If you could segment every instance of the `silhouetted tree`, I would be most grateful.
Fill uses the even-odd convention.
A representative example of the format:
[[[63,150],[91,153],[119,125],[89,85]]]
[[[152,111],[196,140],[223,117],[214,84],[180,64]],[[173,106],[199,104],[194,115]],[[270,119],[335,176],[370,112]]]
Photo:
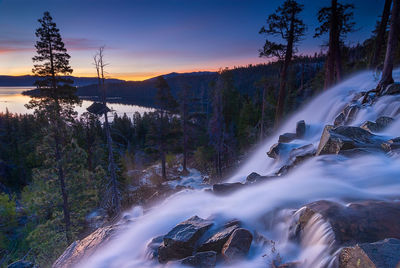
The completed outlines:
[[[385,0],[384,8],[381,16],[375,41],[374,53],[371,59],[370,66],[371,68],[375,68],[378,66],[380,55],[381,57],[382,51],[382,47],[384,44],[385,39],[385,35],[387,28],[387,24],[388,24],[392,0]]]
[[[400,30],[400,0],[393,0],[393,4],[391,14],[391,18],[389,34],[387,45],[385,58],[383,70],[382,72],[382,76],[377,88],[379,91],[383,91],[386,87],[388,85],[394,82],[392,75],[395,53],[399,42],[398,42]]]
[[[36,35],[39,39],[35,45],[38,55],[33,57],[34,67],[31,71],[40,78],[35,83],[39,89],[39,93],[38,97],[30,101],[27,107],[35,110],[35,113],[39,114],[48,120],[49,124],[49,128],[45,130],[47,135],[45,140],[53,150],[47,153],[55,155],[47,157],[54,157],[63,203],[63,208],[66,240],[68,244],[72,240],[70,229],[71,229],[70,212],[67,187],[65,178],[64,147],[70,142],[68,123],[72,123],[76,114],[74,110],[74,105],[80,102],[75,94],[76,88],[71,86],[72,81],[61,77],[69,74],[73,71],[69,64],[70,57],[67,52],[58,29],[49,12],[45,12],[43,18],[38,20],[41,25],[36,31]]]
[[[185,85],[181,93],[180,100],[180,110],[182,133],[183,156],[183,170],[184,172],[188,172],[187,168],[188,146],[189,138],[190,110],[190,98],[189,94],[190,90],[190,86],[186,85]]]
[[[314,37],[319,37],[329,32],[328,55],[327,53],[324,89],[326,89],[333,85],[337,82],[341,80],[342,76],[341,48],[341,44],[346,34],[354,30],[353,14],[352,9],[355,7],[351,4],[342,4],[335,0],[331,0],[331,7],[323,7],[318,12],[318,20],[321,24],[317,29],[316,27]]]
[[[286,83],[289,65],[296,50],[296,45],[304,34],[306,28],[303,22],[299,17],[300,12],[303,10],[303,6],[294,0],[286,0],[276,11],[267,18],[267,26],[261,28],[259,34],[265,34],[268,36],[277,36],[286,41],[286,44],[280,44],[267,40],[262,50],[260,50],[260,57],[275,57],[279,60],[283,60],[283,65],[280,72],[280,82],[277,107],[276,106],[275,127],[277,127],[283,115],[286,96]]]
[[[106,189],[109,197],[106,201],[108,204],[107,206],[110,214],[118,214],[121,209],[121,202],[120,193],[118,189],[118,185],[116,169],[117,169],[114,158],[113,149],[113,141],[111,136],[110,127],[108,119],[108,112],[110,111],[106,104],[106,89],[104,69],[107,65],[104,61],[104,47],[100,47],[98,53],[94,57],[94,64],[96,68],[97,75],[99,88],[101,91],[102,106],[101,104],[98,111],[104,115],[104,127],[106,135],[108,152],[108,170],[110,177],[110,189]]]
[[[224,82],[222,76],[220,75],[215,84],[212,96],[212,116],[209,121],[209,131],[210,141],[214,148],[216,154],[215,157],[215,165],[217,177],[220,179],[222,178],[222,157],[224,149],[225,124],[223,113],[223,94]]]
[[[155,134],[155,140],[157,144],[157,148],[160,154],[162,169],[162,177],[165,181],[167,179],[166,170],[166,162],[167,144],[169,139],[171,138],[172,130],[168,128],[168,124],[172,114],[177,110],[178,105],[171,93],[171,89],[166,81],[163,76],[160,76],[157,81],[156,88],[157,86],[156,101],[157,108],[156,112],[157,116]]]

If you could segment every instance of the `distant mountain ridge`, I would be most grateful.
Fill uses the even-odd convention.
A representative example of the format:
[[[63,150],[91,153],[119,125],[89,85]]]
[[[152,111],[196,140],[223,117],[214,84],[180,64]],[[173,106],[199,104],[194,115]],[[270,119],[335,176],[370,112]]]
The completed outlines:
[[[12,87],[13,86],[25,86],[29,87],[34,86],[34,82],[35,82],[37,78],[36,77],[31,75],[15,76],[0,75],[0,86],[4,86],[2,87],[8,86]],[[84,77],[66,76],[66,77],[71,79],[74,81],[74,85],[79,87],[94,84],[98,83],[97,82],[97,78],[95,77]],[[110,78],[112,79],[107,79],[107,83],[118,83],[125,82],[125,80]]]

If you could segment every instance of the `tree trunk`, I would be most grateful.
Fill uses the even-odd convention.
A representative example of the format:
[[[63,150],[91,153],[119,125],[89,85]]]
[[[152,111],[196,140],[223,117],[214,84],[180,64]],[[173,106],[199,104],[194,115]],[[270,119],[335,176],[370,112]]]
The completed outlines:
[[[160,155],[161,157],[162,173],[162,177],[165,182],[167,180],[166,169],[166,157],[164,147],[164,145],[161,145]]]
[[[380,93],[386,88],[386,86],[394,82],[392,75],[393,67],[393,60],[395,56],[395,52],[397,48],[399,35],[400,21],[400,0],[394,0],[393,3],[391,15],[391,22],[385,58],[384,66],[381,79],[379,83],[377,88]]]
[[[337,0],[333,0],[332,3],[332,17],[333,25],[332,23],[333,28],[332,29],[334,41],[333,45],[334,47],[334,55],[333,53],[334,58],[335,72],[333,84],[335,84],[342,80],[342,69],[340,41],[340,31],[338,27],[339,23],[339,16],[337,8]]]
[[[60,187],[63,201],[63,208],[65,228],[65,233],[68,246],[72,241],[71,233],[70,228],[71,225],[70,220],[70,213],[68,199],[68,194],[65,183],[65,179],[64,172],[62,164],[62,160],[61,145],[59,130],[59,125],[60,124],[56,123],[55,124],[56,129],[54,133],[55,147],[55,156],[57,164],[57,168],[58,178],[60,183]],[[58,118],[57,117],[56,122],[58,122]]]
[[[284,111],[284,107],[286,96],[286,85],[287,73],[289,65],[291,61],[293,52],[294,32],[294,25],[295,13],[292,13],[290,25],[289,34],[285,56],[284,62],[281,73],[280,78],[280,86],[278,95],[278,99],[275,116],[275,123],[274,125],[275,129],[278,127],[283,116]]]
[[[338,18],[337,17],[337,0],[332,0],[331,3],[331,16],[330,25],[328,51],[325,68],[326,68],[325,75],[324,88],[325,90],[329,88],[333,85],[335,84],[335,67],[336,57],[340,55],[340,51],[338,55],[337,48],[337,22]]]
[[[385,0],[385,3],[379,26],[378,31],[375,42],[375,47],[373,56],[370,65],[370,67],[374,69],[378,66],[381,53],[382,47],[384,44],[384,39],[388,22],[390,13],[391,3],[392,5],[392,0]]]
[[[107,112],[105,112],[104,115],[105,120],[104,125],[106,133],[108,152],[109,169],[111,181],[112,193],[112,204],[114,211],[115,209],[114,213],[117,214],[120,212],[120,207],[121,205],[118,191],[117,180],[116,169],[113,152],[112,145],[112,139],[109,125]]]
[[[183,131],[183,171],[186,172],[187,172],[187,164],[188,144],[187,145],[188,141],[187,124],[188,123],[184,122]]]
[[[259,138],[261,142],[264,138],[264,133],[265,115],[266,98],[266,94],[267,86],[266,83],[263,88],[262,101],[261,117],[260,132],[260,136]]]

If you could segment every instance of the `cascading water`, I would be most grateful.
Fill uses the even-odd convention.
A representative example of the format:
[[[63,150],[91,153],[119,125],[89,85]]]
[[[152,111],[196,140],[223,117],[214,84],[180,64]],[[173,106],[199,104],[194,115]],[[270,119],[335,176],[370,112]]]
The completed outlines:
[[[146,258],[146,246],[152,238],[165,234],[177,224],[195,215],[204,218],[211,218],[221,222],[233,219],[238,219],[243,222],[244,227],[274,241],[273,250],[254,240],[247,259],[228,267],[267,267],[277,256],[270,252],[278,253],[284,261],[301,261],[304,267],[322,267],[332,261],[331,248],[334,239],[329,225],[316,215],[307,225],[300,242],[290,241],[290,227],[293,217],[291,210],[298,209],[310,202],[323,199],[336,201],[344,204],[350,200],[363,200],[367,199],[382,200],[398,198],[400,190],[400,160],[399,156],[375,153],[353,158],[337,155],[329,155],[310,158],[294,170],[280,178],[244,188],[229,195],[220,197],[203,190],[187,190],[177,193],[144,214],[136,213],[136,218],[112,241],[77,266],[82,267],[155,267],[163,265]],[[316,97],[301,110],[291,117],[277,133],[292,132],[298,120],[305,120],[308,127],[305,139],[292,141],[297,144],[313,144],[317,147],[324,126],[332,123],[338,114],[353,98],[355,94],[374,88],[377,83],[372,72],[363,72],[347,80]],[[390,138],[399,136],[400,127],[397,112],[400,106],[400,95],[382,97],[371,106],[360,111],[351,125],[358,126],[367,120],[374,120],[383,115],[394,117],[396,121],[380,135]],[[243,181],[250,173],[255,172],[265,175],[272,173],[276,168],[275,163],[265,155],[278,136],[272,136],[260,145],[256,151],[228,181],[232,182]],[[395,70],[394,75],[395,80],[400,80],[400,70]],[[170,268],[178,264],[169,264]]]

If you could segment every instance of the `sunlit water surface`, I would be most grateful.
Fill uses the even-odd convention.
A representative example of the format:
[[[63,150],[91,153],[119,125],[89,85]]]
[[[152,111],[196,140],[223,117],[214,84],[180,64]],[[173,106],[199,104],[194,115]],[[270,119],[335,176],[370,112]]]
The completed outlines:
[[[0,87],[0,112],[5,112],[7,108],[9,112],[19,114],[33,113],[33,110],[29,110],[24,106],[30,101],[31,97],[20,94],[27,90],[32,89],[32,87]],[[120,117],[125,114],[131,118],[134,113],[138,111],[141,115],[142,113],[151,111],[153,109],[134,105],[128,105],[124,104],[110,103],[109,106],[112,109],[113,113],[117,113]],[[84,113],[89,106],[94,102],[91,101],[83,100],[81,106],[76,106],[76,111],[80,114]],[[111,121],[113,116],[110,116]]]

